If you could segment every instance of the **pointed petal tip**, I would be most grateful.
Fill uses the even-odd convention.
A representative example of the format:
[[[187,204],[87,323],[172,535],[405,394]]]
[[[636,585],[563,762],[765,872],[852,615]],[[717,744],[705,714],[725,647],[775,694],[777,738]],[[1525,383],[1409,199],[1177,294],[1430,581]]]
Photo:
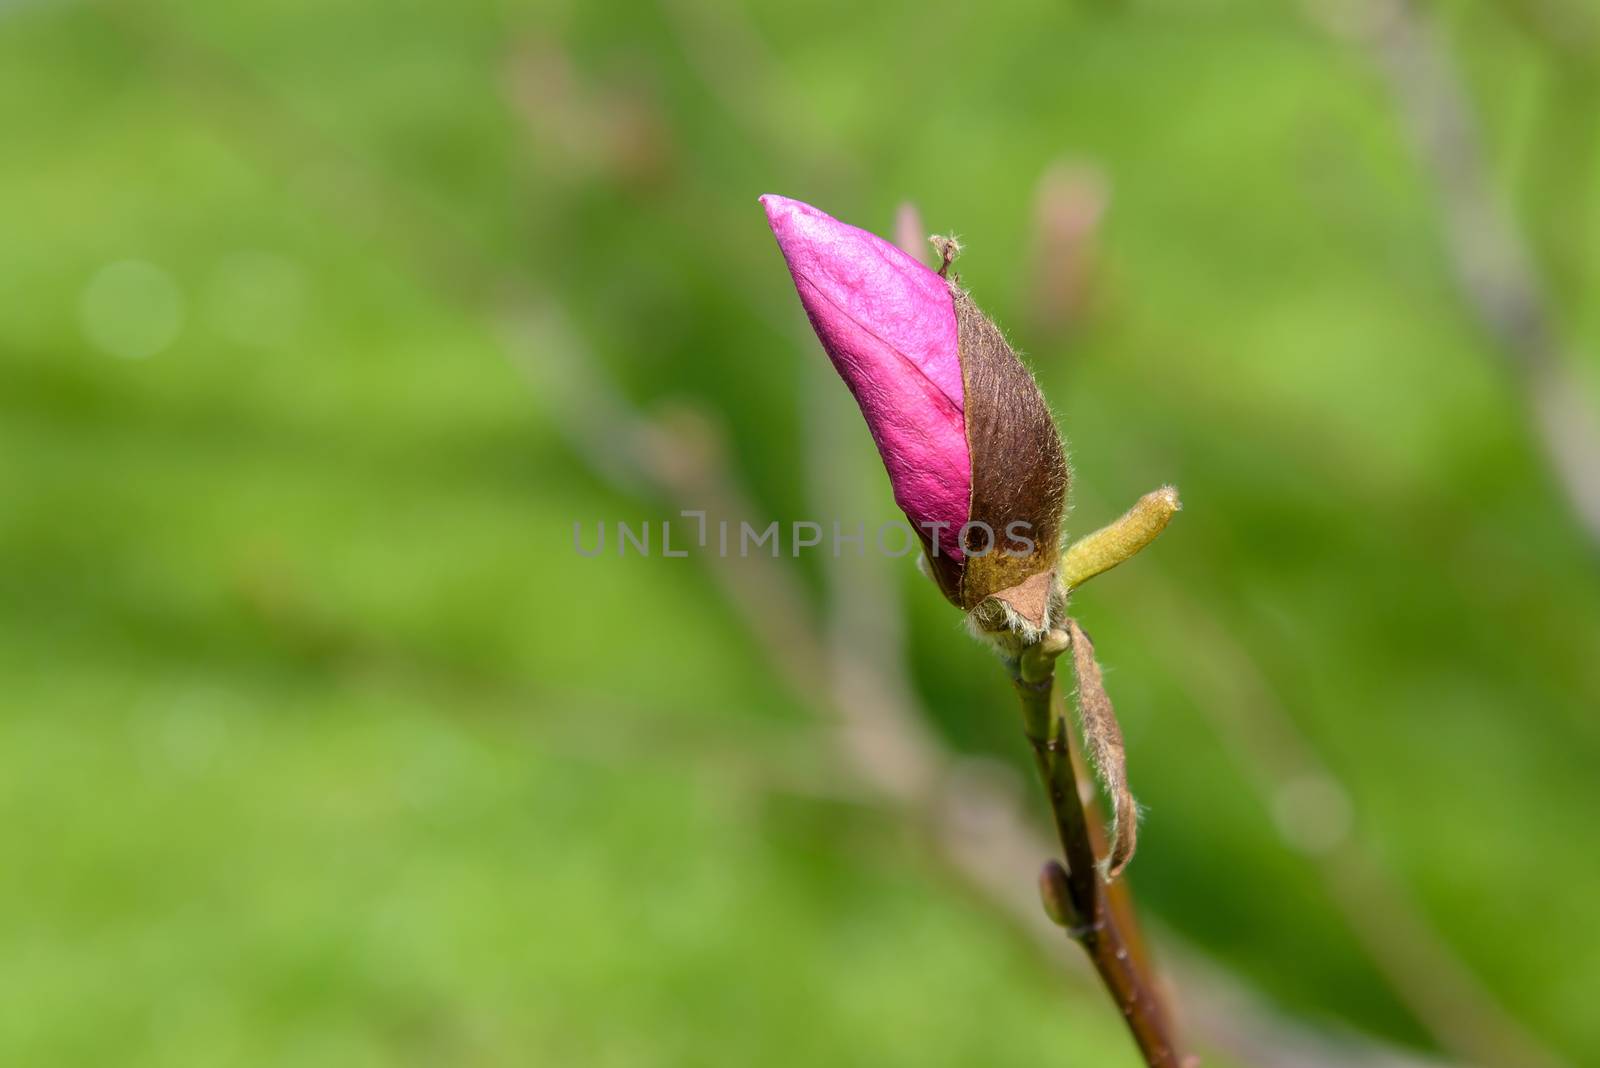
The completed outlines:
[[[783,228],[797,216],[804,214],[821,215],[819,210],[803,202],[777,194],[767,193],[758,198],[766,213],[770,226],[775,232]]]

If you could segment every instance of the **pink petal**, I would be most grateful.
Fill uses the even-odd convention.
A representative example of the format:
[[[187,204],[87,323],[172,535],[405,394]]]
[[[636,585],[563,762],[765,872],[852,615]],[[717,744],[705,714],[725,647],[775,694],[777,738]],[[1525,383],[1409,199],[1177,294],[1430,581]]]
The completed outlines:
[[[954,304],[946,280],[888,242],[868,232],[847,225],[802,202],[770,194],[760,198],[813,327],[839,373],[857,399],[889,475],[897,503],[916,525],[944,523],[939,542],[956,559],[955,533],[967,518],[971,487],[971,472],[963,415],[963,387]]]

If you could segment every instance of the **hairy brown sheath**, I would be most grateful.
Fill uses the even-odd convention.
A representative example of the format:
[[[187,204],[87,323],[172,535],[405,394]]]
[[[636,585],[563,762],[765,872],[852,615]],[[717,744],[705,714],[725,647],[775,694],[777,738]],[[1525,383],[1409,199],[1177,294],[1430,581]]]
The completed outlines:
[[[964,413],[972,480],[968,511],[969,531],[960,561],[932,550],[928,532],[921,532],[932,574],[947,599],[970,612],[991,597],[1004,602],[1033,627],[1044,627],[1060,549],[1060,525],[1069,477],[1059,433],[1036,382],[997,327],[954,281],[950,287],[956,313],[964,392]],[[1023,524],[1016,532],[1034,543],[1028,555],[1013,555],[1022,542],[1006,529],[1013,523]],[[942,532],[940,546],[948,545],[957,532]]]
[[[1108,881],[1115,878],[1133,857],[1137,843],[1137,804],[1127,784],[1124,743],[1112,703],[1104,687],[1101,670],[1095,658],[1092,642],[1074,619],[1068,618],[1065,624],[1071,636],[1071,648],[1078,687],[1077,702],[1081,725],[1091,763],[1111,801],[1113,812],[1109,835],[1108,855],[1103,862],[1104,875]]]
[[[969,521],[985,523],[996,539],[995,552],[968,557],[961,577],[960,605],[970,611],[991,596],[1005,601],[1033,626],[1043,626],[1053,571],[1060,552],[1060,522],[1069,478],[1059,434],[1046,402],[1032,376],[995,326],[963,290],[951,285],[957,317],[964,386],[967,437],[973,472]],[[1035,542],[1031,554],[1016,557],[1002,550],[1012,544],[1006,533],[1009,524],[1025,522],[1024,534]]]

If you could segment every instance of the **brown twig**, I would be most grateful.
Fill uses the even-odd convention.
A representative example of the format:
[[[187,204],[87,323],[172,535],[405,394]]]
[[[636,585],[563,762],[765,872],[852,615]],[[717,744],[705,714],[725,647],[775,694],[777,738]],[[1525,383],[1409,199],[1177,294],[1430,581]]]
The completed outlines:
[[[1082,947],[1118,1007],[1149,1068],[1178,1068],[1185,1063],[1179,1056],[1170,1023],[1154,983],[1141,965],[1142,954],[1133,951],[1099,874],[1091,814],[1080,795],[1070,732],[1065,717],[1052,713],[1053,671],[1037,681],[1026,677],[1018,660],[1008,664],[1022,708],[1023,727],[1048,797],[1055,829],[1067,861],[1066,877],[1070,910],[1068,932]]]

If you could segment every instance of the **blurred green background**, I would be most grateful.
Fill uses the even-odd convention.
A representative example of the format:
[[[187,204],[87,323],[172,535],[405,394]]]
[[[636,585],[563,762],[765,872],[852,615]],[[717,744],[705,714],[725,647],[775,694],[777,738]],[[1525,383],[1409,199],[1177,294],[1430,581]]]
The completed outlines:
[[[966,241],[961,276],[1034,364],[1072,447],[1076,534],[1170,480],[1187,509],[1152,551],[1077,596],[1127,732],[1132,785],[1149,810],[1131,880],[1207,1064],[1370,1064],[1407,1054],[1482,1065],[1599,1064],[1600,593],[1596,547],[1575,503],[1600,475],[1580,422],[1600,401],[1600,289],[1593,278],[1597,22],[1578,1],[1347,5],[1199,2],[916,4],[173,2],[10,2],[0,6],[0,716],[0,1063],[19,1065],[1133,1065],[1117,1014],[1065,944],[1029,925],[1033,864],[962,860],[961,844],[994,845],[1004,828],[962,809],[962,796],[1000,797],[1043,828],[1004,674],[907,560],[579,558],[573,522],[658,521],[693,506],[736,520],[894,517],[872,443],[806,327],[755,197],[779,191],[888,236],[903,201]],[[1497,334],[1494,295],[1523,279],[1538,296]],[[1428,144],[1454,106],[1472,122],[1462,149]]]

